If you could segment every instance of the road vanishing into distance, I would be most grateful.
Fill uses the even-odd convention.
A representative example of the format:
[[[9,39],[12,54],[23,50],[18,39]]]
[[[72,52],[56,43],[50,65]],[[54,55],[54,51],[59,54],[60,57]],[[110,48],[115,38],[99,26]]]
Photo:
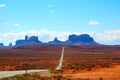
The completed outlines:
[[[47,76],[48,77],[53,76],[52,72],[51,74],[49,70],[37,70],[33,69],[35,70],[27,70],[27,73],[26,70],[12,71],[0,71],[0,78],[11,77],[12,76],[24,74],[29,73],[35,72],[39,72],[42,77],[46,77]],[[59,63],[56,68],[56,70],[60,70],[62,66],[64,54],[64,47],[62,47],[62,51],[61,56]]]
[[[21,70],[17,71],[0,71],[0,78],[11,77],[17,75],[26,74],[26,71],[24,70]],[[45,76],[50,77],[48,76],[52,76],[52,75],[49,70],[27,70],[27,73],[40,72],[40,75],[44,77]]]

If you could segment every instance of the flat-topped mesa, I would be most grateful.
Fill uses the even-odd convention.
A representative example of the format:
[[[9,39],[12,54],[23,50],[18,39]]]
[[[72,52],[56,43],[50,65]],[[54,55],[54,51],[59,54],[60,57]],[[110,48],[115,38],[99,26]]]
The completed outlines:
[[[37,44],[42,43],[38,40],[38,36],[30,36],[32,37],[25,36],[25,39],[23,40],[17,40],[16,42],[16,46],[23,45],[33,44]]]
[[[71,44],[84,45],[98,45],[98,43],[96,43],[92,37],[89,36],[91,35],[85,34],[77,35],[73,34],[69,36],[67,41],[65,42]]]
[[[29,37],[29,40],[27,41],[32,42],[39,42],[37,43],[41,42],[38,40],[38,36],[33,36]]]

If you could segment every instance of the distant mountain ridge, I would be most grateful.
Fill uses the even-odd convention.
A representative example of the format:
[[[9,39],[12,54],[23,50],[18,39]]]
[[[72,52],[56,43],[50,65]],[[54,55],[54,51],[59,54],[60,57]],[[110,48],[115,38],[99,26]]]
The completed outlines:
[[[56,38],[52,41],[47,42],[49,43],[42,43],[42,42],[38,40],[38,36],[30,36],[32,37],[25,36],[25,39],[23,40],[17,40],[16,42],[16,46],[25,45],[35,44],[39,45],[43,44],[42,45],[46,44],[51,45],[99,45],[97,42],[96,43],[92,37],[89,36],[91,35],[85,34],[77,35],[73,34],[71,35],[69,35],[68,40],[64,41],[64,42],[57,39],[57,37],[54,37]]]

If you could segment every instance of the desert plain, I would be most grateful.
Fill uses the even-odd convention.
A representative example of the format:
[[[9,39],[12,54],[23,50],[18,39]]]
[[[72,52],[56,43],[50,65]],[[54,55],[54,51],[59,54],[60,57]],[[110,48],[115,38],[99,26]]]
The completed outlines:
[[[65,48],[63,64],[62,71],[61,69],[58,73],[57,71],[55,72],[54,70],[56,67],[59,61],[61,54],[62,45],[33,45],[29,46],[21,46],[9,48],[1,48],[0,51],[0,71],[9,71],[31,69],[48,69],[55,74],[60,75],[70,80],[110,80],[120,80],[120,46],[104,46],[106,45],[98,46],[85,46],[73,45],[69,45],[65,46]],[[27,64],[27,68],[26,66]]]

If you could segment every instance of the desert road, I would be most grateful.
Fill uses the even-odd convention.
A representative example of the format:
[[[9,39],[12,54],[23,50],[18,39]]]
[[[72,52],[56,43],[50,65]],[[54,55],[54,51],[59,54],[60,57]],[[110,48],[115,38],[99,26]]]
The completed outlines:
[[[13,76],[22,74],[26,74],[26,70],[21,70],[17,71],[0,71],[0,78],[10,77]],[[34,70],[27,70],[27,73],[35,72],[39,72],[42,77],[46,77],[47,76],[48,77],[53,76],[52,72],[51,74],[49,70],[38,70],[32,69]],[[64,46],[62,49],[61,57],[58,65],[56,69],[56,70],[60,70],[62,66],[64,53]]]
[[[0,78],[10,77],[13,76],[23,74],[25,74],[26,72],[25,70],[20,70],[18,71],[0,71]],[[52,75],[49,70],[28,70],[27,69],[27,73],[35,72],[40,72],[41,76],[52,76]]]

